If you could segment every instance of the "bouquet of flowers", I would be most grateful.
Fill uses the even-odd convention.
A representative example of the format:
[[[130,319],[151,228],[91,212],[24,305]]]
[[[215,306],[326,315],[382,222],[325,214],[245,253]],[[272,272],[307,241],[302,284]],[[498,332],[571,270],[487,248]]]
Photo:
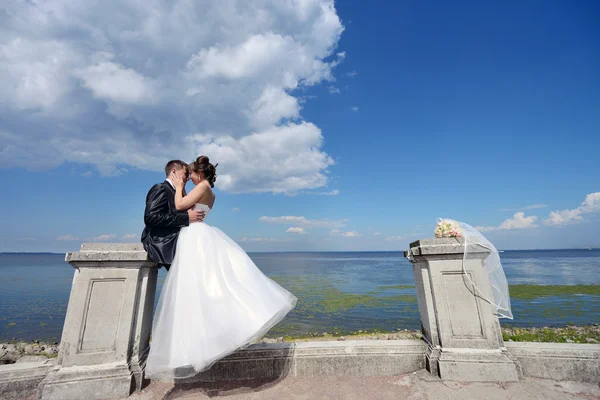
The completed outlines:
[[[461,228],[458,223],[452,220],[439,220],[436,228],[434,232],[436,238],[440,238],[455,237],[459,238],[463,237],[463,233]]]

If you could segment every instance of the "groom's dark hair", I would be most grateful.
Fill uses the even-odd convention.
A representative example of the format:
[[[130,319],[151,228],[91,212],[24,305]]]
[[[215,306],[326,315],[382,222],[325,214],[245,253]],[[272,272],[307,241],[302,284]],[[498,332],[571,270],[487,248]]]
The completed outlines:
[[[188,164],[180,160],[171,160],[166,164],[165,169],[165,173],[167,177],[169,176],[170,172],[173,168],[178,169],[178,170],[182,168],[188,168]]]

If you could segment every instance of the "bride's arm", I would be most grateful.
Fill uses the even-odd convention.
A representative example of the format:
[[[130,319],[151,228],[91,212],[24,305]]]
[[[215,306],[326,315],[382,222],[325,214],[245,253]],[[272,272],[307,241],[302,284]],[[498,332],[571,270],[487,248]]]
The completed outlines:
[[[203,193],[206,189],[205,185],[198,185],[188,194],[184,198],[183,193],[184,189],[183,186],[183,182],[176,184],[175,204],[178,211],[190,209],[201,197]]]

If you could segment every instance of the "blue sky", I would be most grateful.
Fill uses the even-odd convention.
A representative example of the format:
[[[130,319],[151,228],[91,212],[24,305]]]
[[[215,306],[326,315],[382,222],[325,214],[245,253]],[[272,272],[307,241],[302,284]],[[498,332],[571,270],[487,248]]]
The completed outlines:
[[[207,222],[222,229],[248,251],[405,250],[413,239],[432,237],[437,217],[451,218],[477,226],[500,249],[600,247],[600,25],[600,3],[596,0],[505,2],[379,2],[314,0],[287,4],[279,1],[169,3],[150,1],[142,6],[128,1],[96,1],[82,8],[76,0],[58,0],[42,5],[19,3],[0,5],[0,179],[5,183],[0,202],[0,251],[73,251],[84,241],[137,242],[143,227],[144,198],[150,185],[163,179],[162,167],[171,157],[190,161],[202,153],[218,163],[217,202]]]

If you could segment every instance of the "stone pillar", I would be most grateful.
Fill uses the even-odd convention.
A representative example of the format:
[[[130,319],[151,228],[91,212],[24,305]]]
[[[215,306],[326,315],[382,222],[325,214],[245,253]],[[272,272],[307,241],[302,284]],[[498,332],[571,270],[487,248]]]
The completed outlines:
[[[66,259],[75,269],[73,282],[63,330],[57,366],[40,385],[42,399],[92,399],[128,397],[134,389],[141,390],[146,360],[148,354],[157,277],[157,265],[147,259],[147,255],[141,244],[95,243],[83,243],[79,252],[67,253]]]
[[[518,367],[505,349],[497,316],[493,312],[492,306],[478,294],[492,300],[491,288],[488,275],[483,263],[490,250],[478,245],[469,245],[469,257],[465,262],[464,268],[471,281],[463,272],[464,243],[462,239],[452,238],[420,240],[410,244],[410,250],[404,254],[412,261],[423,334],[428,346],[426,365],[429,371],[445,380],[476,381],[517,381],[519,377]],[[473,287],[474,283],[481,292],[476,291]]]

